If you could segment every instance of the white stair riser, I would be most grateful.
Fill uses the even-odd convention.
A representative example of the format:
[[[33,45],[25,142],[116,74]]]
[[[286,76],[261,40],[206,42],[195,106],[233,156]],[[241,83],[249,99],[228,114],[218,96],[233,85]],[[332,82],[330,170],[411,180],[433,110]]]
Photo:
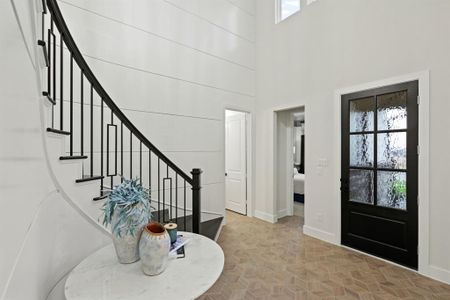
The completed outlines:
[[[100,195],[100,180],[89,181],[80,183],[76,183],[76,179],[82,178],[82,166],[83,160],[59,160],[60,156],[64,155],[64,147],[65,141],[69,137],[53,133],[47,133],[46,138],[51,167],[59,183],[62,187],[67,195],[92,219],[101,223],[101,207],[104,201],[93,201],[93,198]]]

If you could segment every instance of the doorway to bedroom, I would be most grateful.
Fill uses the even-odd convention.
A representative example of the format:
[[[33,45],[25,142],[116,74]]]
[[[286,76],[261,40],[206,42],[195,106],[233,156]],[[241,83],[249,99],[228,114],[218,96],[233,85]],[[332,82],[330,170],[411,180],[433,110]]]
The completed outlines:
[[[305,145],[306,141],[305,122],[305,106],[301,106],[279,111],[275,111],[276,126],[275,131],[276,138],[275,155],[275,179],[276,187],[275,192],[276,196],[275,198],[277,210],[277,220],[285,217],[292,216],[298,217],[298,224],[302,226],[304,222],[305,200],[306,202],[305,187]]]
[[[305,159],[304,155],[305,151],[305,115],[304,111],[302,112],[297,112],[293,113],[293,153],[294,157],[293,160],[294,164],[293,173],[293,215],[303,217],[304,219],[305,187],[304,189],[305,176]]]

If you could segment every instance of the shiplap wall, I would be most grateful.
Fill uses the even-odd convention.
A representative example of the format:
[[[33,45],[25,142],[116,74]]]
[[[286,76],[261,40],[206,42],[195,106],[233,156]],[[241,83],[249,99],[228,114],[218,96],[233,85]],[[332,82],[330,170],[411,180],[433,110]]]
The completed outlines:
[[[203,169],[202,209],[209,212],[224,213],[224,200],[224,107],[253,111],[254,103],[255,52],[255,0],[138,0],[134,1],[120,0],[65,0],[58,3],[75,40],[95,74],[112,98],[138,128],[159,148],[186,172],[198,167]]]

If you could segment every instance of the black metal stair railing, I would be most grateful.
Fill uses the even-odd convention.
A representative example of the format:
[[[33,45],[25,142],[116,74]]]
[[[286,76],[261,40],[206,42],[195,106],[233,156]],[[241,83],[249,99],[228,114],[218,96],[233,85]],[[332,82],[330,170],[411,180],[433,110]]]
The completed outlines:
[[[100,195],[92,200],[96,201],[106,198],[113,186],[127,178],[139,178],[140,183],[152,191],[152,205],[156,211],[154,217],[161,222],[173,221],[179,224],[181,230],[191,230],[196,233],[200,232],[201,169],[193,169],[190,176],[184,172],[146,138],[125,115],[113,101],[91,70],[77,46],[62,15],[56,0],[42,0],[42,33],[38,45],[42,47],[46,68],[46,86],[43,94],[51,103],[51,122],[47,131],[68,136],[68,155],[60,156],[61,160],[83,159],[83,175],[75,181],[79,183],[94,180],[99,180]],[[191,189],[191,194],[186,193],[189,185]]]

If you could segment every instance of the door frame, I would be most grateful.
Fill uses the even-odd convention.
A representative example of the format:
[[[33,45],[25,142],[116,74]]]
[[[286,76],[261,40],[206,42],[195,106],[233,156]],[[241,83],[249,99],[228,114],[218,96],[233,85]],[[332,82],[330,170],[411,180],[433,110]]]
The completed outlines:
[[[341,193],[340,189],[341,165],[341,97],[343,95],[390,85],[417,80],[419,83],[419,121],[418,125],[419,137],[418,178],[418,272],[428,276],[442,278],[438,269],[431,266],[429,260],[429,127],[429,70],[403,75],[353,86],[336,90],[334,102],[335,120],[334,145],[336,166],[334,175],[335,181],[333,189],[335,192],[335,204],[333,208],[336,218],[334,225],[337,230],[334,243],[341,245]],[[389,262],[398,265],[398,264],[388,261]]]
[[[226,153],[225,149],[226,137],[226,110],[245,113],[246,119],[246,184],[246,203],[247,207],[246,212],[246,216],[250,217],[254,216],[253,182],[253,139],[252,132],[253,116],[251,112],[243,109],[231,106],[225,106],[223,110],[223,157],[224,169],[223,176],[224,188],[224,192],[226,192],[225,180],[225,165]],[[224,196],[224,206],[226,210],[226,199]]]
[[[286,178],[292,178],[292,180],[287,180],[284,186],[287,190],[286,204],[286,208],[284,211],[280,211],[278,207],[278,167],[277,169],[279,147],[278,146],[278,113],[299,109],[303,109],[306,121],[306,112],[307,109],[305,104],[298,104],[293,106],[282,106],[274,109],[273,112],[273,134],[274,138],[273,147],[273,174],[274,172],[273,181],[273,202],[274,210],[273,223],[277,222],[281,218],[288,216],[293,216],[294,203],[293,202],[294,185],[293,176],[293,155],[287,155],[286,160]],[[291,113],[290,118],[291,139],[290,144],[293,145],[293,138],[292,134],[294,126],[293,116]],[[305,151],[304,158],[306,162],[307,154],[305,145]],[[304,206],[305,215],[304,218],[306,218],[306,200]],[[304,183],[305,195],[306,193],[306,178]],[[305,131],[307,131],[306,126],[306,122],[305,123]]]

